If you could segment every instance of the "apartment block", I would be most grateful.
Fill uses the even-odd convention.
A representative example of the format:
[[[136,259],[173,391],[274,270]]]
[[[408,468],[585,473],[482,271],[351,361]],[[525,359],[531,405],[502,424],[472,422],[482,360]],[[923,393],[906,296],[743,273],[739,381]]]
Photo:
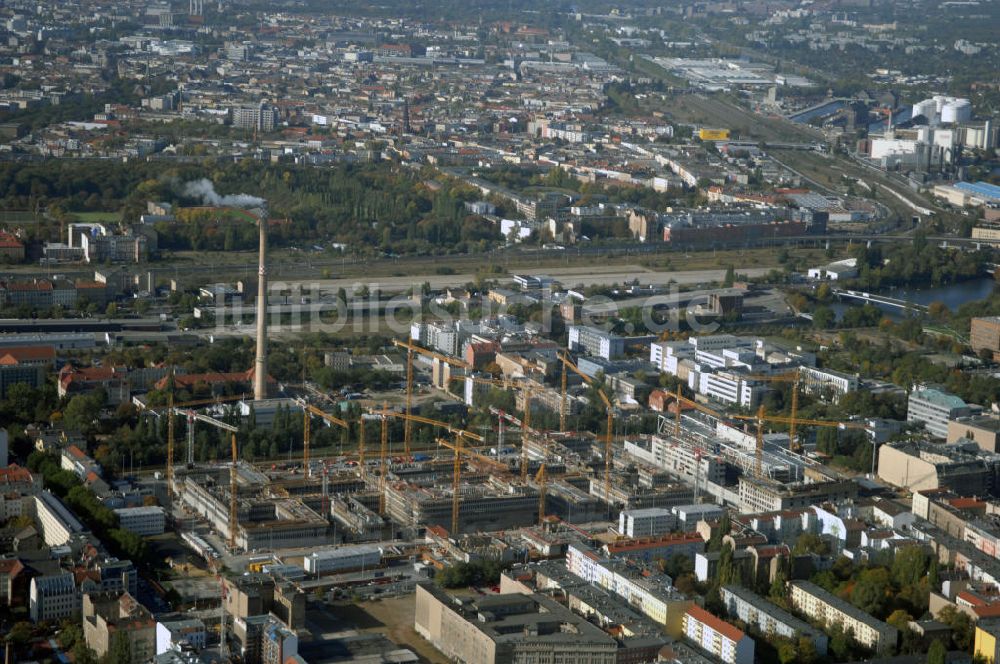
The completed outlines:
[[[887,653],[896,647],[899,634],[897,629],[873,617],[820,587],[808,581],[794,581],[789,583],[790,589],[790,599],[795,610],[815,621],[820,621],[827,625],[841,624],[844,629],[851,631],[855,640],[862,645],[879,653]]]
[[[156,654],[156,622],[151,613],[129,593],[89,593],[83,596],[83,630],[86,643],[99,657],[103,657],[108,653],[114,637],[119,634],[124,634],[128,641],[131,664],[143,664],[151,660]]]
[[[42,530],[42,536],[46,544],[51,547],[64,545],[75,535],[85,532],[85,528],[72,512],[53,494],[48,491],[43,491],[34,496],[35,506],[35,513]]]
[[[722,600],[726,607],[728,615],[732,618],[738,618],[748,625],[756,627],[763,634],[771,634],[795,640],[800,637],[805,637],[812,641],[818,655],[826,656],[829,638],[824,633],[769,601],[746,589],[738,586],[723,586],[720,590]]]
[[[754,660],[754,641],[738,628],[720,619],[697,606],[692,606],[683,615],[683,636],[704,651],[726,664],[752,664]]]

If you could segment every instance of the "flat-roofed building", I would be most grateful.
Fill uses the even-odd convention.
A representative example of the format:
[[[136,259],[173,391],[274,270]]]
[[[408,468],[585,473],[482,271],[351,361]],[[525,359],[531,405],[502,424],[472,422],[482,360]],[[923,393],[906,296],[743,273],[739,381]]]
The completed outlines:
[[[825,656],[827,652],[828,638],[824,633],[792,615],[777,605],[742,587],[726,585],[720,589],[721,597],[730,618],[738,618],[749,626],[755,627],[763,634],[772,634],[794,640],[802,636],[812,641],[818,655]]]
[[[83,630],[86,643],[99,657],[104,657],[111,649],[114,638],[118,635],[123,635],[128,642],[129,662],[133,664],[144,664],[156,656],[156,621],[150,612],[130,594],[126,593],[87,593],[83,599]]]
[[[856,641],[865,647],[880,653],[886,653],[895,648],[898,640],[898,630],[812,583],[807,581],[793,581],[789,583],[790,591],[790,600],[795,610],[815,621],[819,621],[829,626],[840,624],[846,631],[850,631]]]
[[[922,423],[925,429],[932,435],[941,438],[947,438],[948,432],[948,422],[953,419],[968,416],[972,413],[972,409],[958,396],[933,388],[922,388],[913,391],[909,396],[907,410],[907,423]]]
[[[978,352],[987,351],[994,359],[1000,352],[1000,316],[972,318],[970,322],[970,345],[973,351]],[[1000,239],[1000,231],[997,238]]]
[[[878,461],[878,478],[895,486],[913,491],[946,488],[964,496],[984,495],[992,493],[1000,484],[1000,454],[982,451],[972,440],[951,444],[938,444],[915,441],[887,444],[880,447]]]
[[[142,507],[124,508],[115,509],[114,513],[118,516],[120,527],[142,536],[150,536],[163,534],[166,522],[165,512],[161,506],[143,506]]]
[[[676,515],[671,510],[664,508],[646,508],[621,511],[619,517],[619,533],[629,538],[648,537],[669,533],[676,528],[678,520]]]
[[[419,584],[416,589],[415,630],[449,659],[467,664],[499,664],[509,662],[586,662],[590,664],[617,664],[618,642],[599,628],[544,594],[503,594],[463,600],[450,595],[443,590],[428,584]]]
[[[769,512],[778,512],[808,507],[812,505],[827,502],[836,503],[840,501],[856,498],[859,486],[851,480],[840,480],[821,482],[807,482],[785,483],[765,478],[756,478],[743,475],[739,479],[740,512],[746,514]]]
[[[972,440],[984,451],[995,453],[1000,452],[1000,418],[987,415],[955,419],[948,422],[947,443],[955,443],[965,439]]]
[[[48,547],[65,545],[74,535],[85,532],[85,528],[72,512],[53,494],[48,491],[43,491],[35,495],[35,513],[41,527],[43,539]]]

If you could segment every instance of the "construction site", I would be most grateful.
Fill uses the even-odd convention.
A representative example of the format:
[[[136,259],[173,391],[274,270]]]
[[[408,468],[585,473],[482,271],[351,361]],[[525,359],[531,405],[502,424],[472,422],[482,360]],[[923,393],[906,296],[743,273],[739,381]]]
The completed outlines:
[[[757,510],[821,499],[842,485],[806,452],[805,427],[864,428],[865,424],[806,420],[797,416],[798,371],[749,378],[791,384],[791,416],[770,416],[761,405],[753,415],[731,414],[712,401],[688,398],[679,387],[670,394],[655,433],[628,433],[627,421],[632,411],[606,383],[580,368],[572,353],[557,347],[538,356],[546,371],[519,376],[491,373],[459,356],[424,347],[411,338],[392,340],[405,359],[405,382],[381,404],[366,401],[346,409],[343,401],[314,387],[279,386],[268,376],[267,212],[249,213],[260,229],[254,366],[245,374],[253,393],[174,402],[174,374],[170,374],[167,406],[148,406],[149,415],[167,418],[168,444],[165,478],[171,516],[184,544],[203,560],[210,578],[177,585],[193,599],[217,605],[202,616],[220,627],[222,647],[247,648],[260,613],[287,616],[286,625],[305,635],[314,630],[302,614],[303,598],[310,593],[333,599],[353,595],[406,594],[422,580],[456,561],[491,560],[502,562],[557,556],[581,536],[625,551],[699,546],[700,536],[690,534],[631,540],[617,527],[620,513],[698,512],[705,502]],[[250,463],[241,449],[254,427],[267,427],[282,411],[302,420],[300,452],[281,463]],[[229,459],[195,462],[195,430],[207,426],[228,439]],[[322,427],[338,431],[339,450],[316,453],[313,443]],[[576,420],[587,407],[600,413],[601,425],[577,431]],[[430,412],[416,394],[430,389],[450,407]],[[512,413],[482,400],[495,393],[511,395]]]

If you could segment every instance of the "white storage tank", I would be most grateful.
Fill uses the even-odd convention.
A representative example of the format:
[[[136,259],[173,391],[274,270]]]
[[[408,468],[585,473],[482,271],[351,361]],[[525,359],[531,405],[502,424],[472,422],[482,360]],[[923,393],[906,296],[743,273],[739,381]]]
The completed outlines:
[[[957,123],[967,121],[971,119],[972,111],[971,102],[967,99],[955,99],[945,104],[942,109],[941,118],[941,123]]]

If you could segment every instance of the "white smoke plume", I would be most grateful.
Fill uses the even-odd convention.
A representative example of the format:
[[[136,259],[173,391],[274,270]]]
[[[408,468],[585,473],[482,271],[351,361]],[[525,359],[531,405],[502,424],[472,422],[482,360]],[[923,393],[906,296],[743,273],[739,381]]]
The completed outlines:
[[[182,194],[189,197],[198,198],[206,205],[218,207],[233,207],[246,209],[262,207],[266,204],[264,199],[246,194],[221,195],[216,192],[213,183],[205,178],[185,183]]]

